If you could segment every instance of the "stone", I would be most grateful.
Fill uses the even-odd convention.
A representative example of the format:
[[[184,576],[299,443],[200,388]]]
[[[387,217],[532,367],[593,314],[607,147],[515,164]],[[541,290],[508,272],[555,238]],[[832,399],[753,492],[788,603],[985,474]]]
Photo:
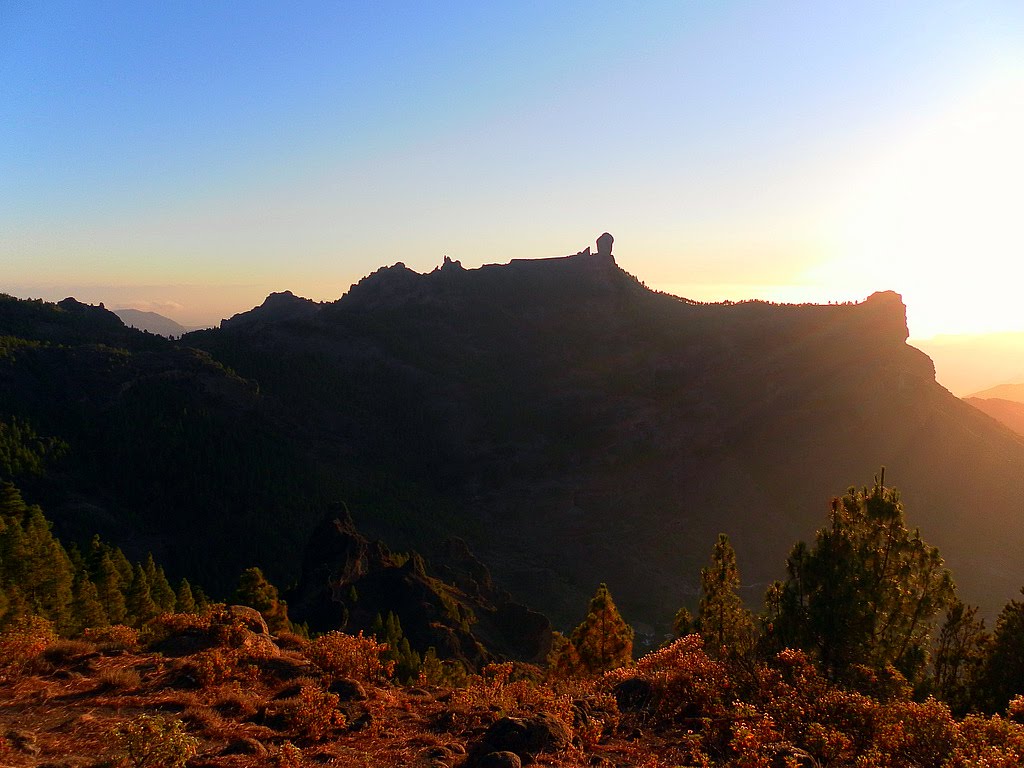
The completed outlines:
[[[269,635],[269,630],[265,620],[260,612],[254,608],[248,606],[238,605],[232,605],[227,608],[227,614],[231,619],[240,621],[247,629],[256,634]]]
[[[331,683],[328,688],[328,692],[338,695],[341,701],[361,701],[366,699],[367,695],[364,687],[359,681],[349,678],[341,678]]]
[[[638,678],[629,678],[615,685],[612,692],[620,711],[627,712],[637,712],[646,710],[653,703],[655,696],[655,690],[653,685],[648,681]]]
[[[483,756],[477,763],[478,768],[521,768],[522,764],[522,760],[515,752],[507,751],[497,751]]]
[[[534,756],[546,752],[558,752],[568,747],[571,740],[569,729],[557,719],[547,713],[543,713],[527,718],[503,717],[490,726],[472,750],[468,765],[478,765],[485,756],[497,752],[513,752],[522,760],[531,761]]]
[[[606,232],[597,238],[597,251],[599,256],[612,256],[612,246],[614,239],[612,235]]]

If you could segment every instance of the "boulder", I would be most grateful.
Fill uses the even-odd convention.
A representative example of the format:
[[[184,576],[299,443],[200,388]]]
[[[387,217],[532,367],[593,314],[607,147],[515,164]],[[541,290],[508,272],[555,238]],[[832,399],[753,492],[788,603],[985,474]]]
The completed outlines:
[[[568,727],[546,712],[527,718],[505,717],[492,724],[471,751],[467,764],[471,766],[480,766],[485,764],[480,762],[493,753],[511,752],[516,754],[522,761],[530,762],[537,754],[558,752],[568,747],[572,738]]]
[[[515,752],[507,751],[491,752],[483,757],[477,763],[478,768],[521,768],[522,762],[520,758]]]

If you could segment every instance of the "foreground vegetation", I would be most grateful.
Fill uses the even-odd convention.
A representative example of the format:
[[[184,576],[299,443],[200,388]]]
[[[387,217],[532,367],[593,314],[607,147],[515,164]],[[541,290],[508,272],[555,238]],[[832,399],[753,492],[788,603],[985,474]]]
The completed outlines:
[[[506,663],[488,666],[455,686],[439,684],[441,669],[426,667],[412,684],[395,684],[383,644],[371,638],[331,633],[311,641],[288,633],[269,636],[257,613],[215,606],[202,615],[166,614],[150,622],[143,632],[115,626],[77,640],[57,639],[50,624],[38,618],[7,630],[2,637],[0,684],[0,764],[7,766],[170,767],[179,766],[507,766],[530,762],[552,766],[809,766],[1017,766],[1024,760],[1024,699],[1014,699],[1004,715],[954,717],[948,705],[931,697],[918,701],[898,675],[874,674],[857,691],[829,681],[803,651],[785,650],[764,661],[710,655],[698,633],[687,635],[631,664],[599,674],[560,675],[531,665]]]

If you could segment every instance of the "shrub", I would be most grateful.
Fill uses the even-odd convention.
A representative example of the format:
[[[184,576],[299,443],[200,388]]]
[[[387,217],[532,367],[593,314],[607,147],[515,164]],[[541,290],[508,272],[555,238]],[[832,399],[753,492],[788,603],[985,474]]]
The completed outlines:
[[[79,660],[85,657],[96,653],[97,647],[94,643],[84,640],[69,640],[65,639],[56,641],[47,647],[42,653],[42,658],[54,666],[62,666]]]
[[[197,754],[199,743],[196,738],[186,733],[184,724],[180,721],[156,716],[143,715],[117,728],[115,734],[125,758],[133,768],[183,768],[189,759]]]
[[[346,718],[338,708],[339,696],[315,687],[303,687],[296,699],[292,700],[284,713],[289,723],[298,735],[313,742],[322,741],[335,729],[346,725]]]
[[[663,723],[683,724],[702,718],[722,718],[727,712],[726,702],[733,698],[733,684],[723,663],[712,659],[704,652],[700,635],[692,634],[677,640],[665,647],[647,654],[637,661],[634,666],[612,670],[603,676],[604,684],[610,688],[628,679],[641,679],[651,684],[653,695],[650,714]]]
[[[388,649],[387,644],[380,643],[372,637],[364,637],[362,632],[354,636],[334,631],[321,636],[310,642],[306,650],[307,657],[327,675],[335,679],[347,677],[366,682],[379,682],[392,675],[395,662],[383,660],[382,656]]]
[[[110,669],[104,670],[99,674],[98,679],[99,689],[109,691],[117,690],[121,691],[137,689],[141,684],[141,678],[139,674],[136,670],[128,668],[122,669]]]
[[[14,621],[0,636],[0,679],[8,679],[18,676],[50,646],[58,639],[53,623],[39,616],[25,616]]]
[[[163,613],[152,619],[145,626],[144,631],[147,644],[155,644],[163,641],[170,637],[193,630],[209,630],[211,622],[210,616],[185,613]]]
[[[83,638],[95,643],[101,651],[132,651],[137,649],[139,645],[139,632],[134,628],[119,624],[101,628],[89,628],[84,631]]]
[[[273,768],[301,768],[302,762],[302,754],[300,749],[291,742],[286,740],[277,749],[271,756]]]

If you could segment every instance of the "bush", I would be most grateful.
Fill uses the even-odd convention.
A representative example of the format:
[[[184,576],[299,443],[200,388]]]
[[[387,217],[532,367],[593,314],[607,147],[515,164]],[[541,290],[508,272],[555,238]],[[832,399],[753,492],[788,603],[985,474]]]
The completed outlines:
[[[85,657],[95,654],[98,646],[91,642],[83,640],[69,640],[65,639],[54,642],[43,651],[42,658],[47,662],[57,667],[78,661]]]
[[[108,669],[101,672],[98,677],[99,689],[107,691],[122,691],[133,690],[137,688],[141,685],[141,678],[138,672],[133,669],[127,668],[125,669]]]
[[[728,709],[726,703],[734,698],[733,683],[723,662],[711,659],[704,651],[700,635],[692,634],[677,640],[665,647],[645,655],[632,666],[612,670],[603,676],[604,684],[611,688],[627,680],[640,679],[650,684],[652,695],[648,714],[662,723],[686,724],[697,719],[720,718],[726,715]]]
[[[139,648],[139,633],[136,629],[123,625],[113,625],[105,628],[87,628],[82,635],[85,639],[95,643],[101,651],[133,651]]]
[[[344,727],[347,719],[339,709],[339,696],[315,687],[303,687],[298,695],[285,712],[286,718],[298,736],[316,742],[324,740],[334,729]]]
[[[132,768],[183,768],[189,759],[197,754],[199,743],[197,739],[186,732],[184,724],[180,721],[156,716],[143,715],[117,728],[115,734],[125,758]]]
[[[0,636],[0,680],[9,679],[19,676],[43,653],[45,649],[56,642],[57,636],[53,623],[39,616],[27,616],[15,620]]]
[[[363,682],[379,682],[393,675],[394,661],[385,661],[382,657],[389,647],[371,637],[364,637],[362,632],[355,636],[333,631],[321,636],[310,642],[306,650],[306,656],[328,676],[334,679],[345,678],[353,678]]]

